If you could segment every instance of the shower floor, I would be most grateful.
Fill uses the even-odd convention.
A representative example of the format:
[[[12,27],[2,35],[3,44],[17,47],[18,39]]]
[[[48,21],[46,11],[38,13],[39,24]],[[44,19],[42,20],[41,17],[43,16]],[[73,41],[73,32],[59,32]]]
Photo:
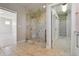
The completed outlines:
[[[63,50],[66,55],[70,55],[71,47],[71,43],[70,39],[65,37],[62,37],[54,41],[54,48],[57,49]]]

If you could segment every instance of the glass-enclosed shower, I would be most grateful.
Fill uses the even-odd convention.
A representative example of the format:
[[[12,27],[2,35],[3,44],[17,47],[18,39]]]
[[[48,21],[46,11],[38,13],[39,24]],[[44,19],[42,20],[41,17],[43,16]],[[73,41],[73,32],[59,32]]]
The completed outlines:
[[[16,44],[17,38],[17,26],[16,28],[17,24],[15,23],[17,23],[16,19],[17,20],[16,16],[17,18],[16,12],[13,12],[8,10],[4,8],[0,8],[0,48],[5,47],[7,46]]]
[[[61,51],[65,51],[63,52],[67,55],[70,54],[71,50],[71,46],[70,48],[71,44],[71,4],[70,4],[62,3],[64,4],[60,4],[53,6],[52,5],[51,16],[51,20],[52,24],[51,22],[52,34],[52,48],[55,48]]]

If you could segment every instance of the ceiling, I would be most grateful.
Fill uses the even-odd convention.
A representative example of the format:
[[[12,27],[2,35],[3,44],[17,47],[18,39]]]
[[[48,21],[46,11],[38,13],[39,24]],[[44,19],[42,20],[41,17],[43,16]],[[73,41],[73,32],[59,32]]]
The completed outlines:
[[[27,7],[34,8],[43,7],[41,6],[46,5],[46,3],[0,3],[1,4],[9,5],[20,6],[27,8]]]

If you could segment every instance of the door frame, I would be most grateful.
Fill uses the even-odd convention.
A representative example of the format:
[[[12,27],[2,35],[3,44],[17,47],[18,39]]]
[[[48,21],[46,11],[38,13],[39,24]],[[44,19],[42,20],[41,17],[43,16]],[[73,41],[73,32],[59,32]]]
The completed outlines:
[[[1,9],[11,12],[11,13],[15,13],[16,14],[15,23],[13,26],[15,30],[15,34],[14,32],[15,37],[14,35],[16,41],[15,44],[16,46],[17,42],[17,38],[18,40],[17,36],[17,32],[18,34],[17,29],[17,23],[18,25],[17,20],[17,11],[16,11],[3,7],[0,6],[0,10]],[[15,26],[16,26],[16,27],[15,28]]]

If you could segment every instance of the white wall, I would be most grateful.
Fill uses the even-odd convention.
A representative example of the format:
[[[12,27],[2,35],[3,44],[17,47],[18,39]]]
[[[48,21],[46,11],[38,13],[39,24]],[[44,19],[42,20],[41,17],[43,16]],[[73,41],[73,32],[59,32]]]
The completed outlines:
[[[79,4],[77,2],[76,7],[76,29],[79,33]]]
[[[47,40],[46,44],[46,48],[51,48],[51,7],[49,6],[47,6],[46,11],[46,42]]]
[[[38,39],[39,40],[40,38],[40,41],[45,41],[45,23],[46,19],[46,15],[45,11],[42,15],[41,19],[40,17],[40,22],[36,23],[38,22],[34,21],[38,19],[31,19],[31,23],[30,23],[29,19],[30,20],[28,17],[27,20],[27,39],[31,39],[28,37],[30,36],[30,31],[33,32],[31,34],[33,35],[32,38],[34,39]],[[28,8],[27,6],[26,11],[28,14],[28,10],[31,9],[33,11],[37,10],[38,9],[40,8],[33,9],[35,8]],[[32,29],[31,31],[30,29],[30,25],[29,24],[31,24]],[[37,34],[38,32],[38,36]],[[42,8],[41,7],[41,9],[42,9]],[[45,10],[45,9],[44,8],[44,10]]]

